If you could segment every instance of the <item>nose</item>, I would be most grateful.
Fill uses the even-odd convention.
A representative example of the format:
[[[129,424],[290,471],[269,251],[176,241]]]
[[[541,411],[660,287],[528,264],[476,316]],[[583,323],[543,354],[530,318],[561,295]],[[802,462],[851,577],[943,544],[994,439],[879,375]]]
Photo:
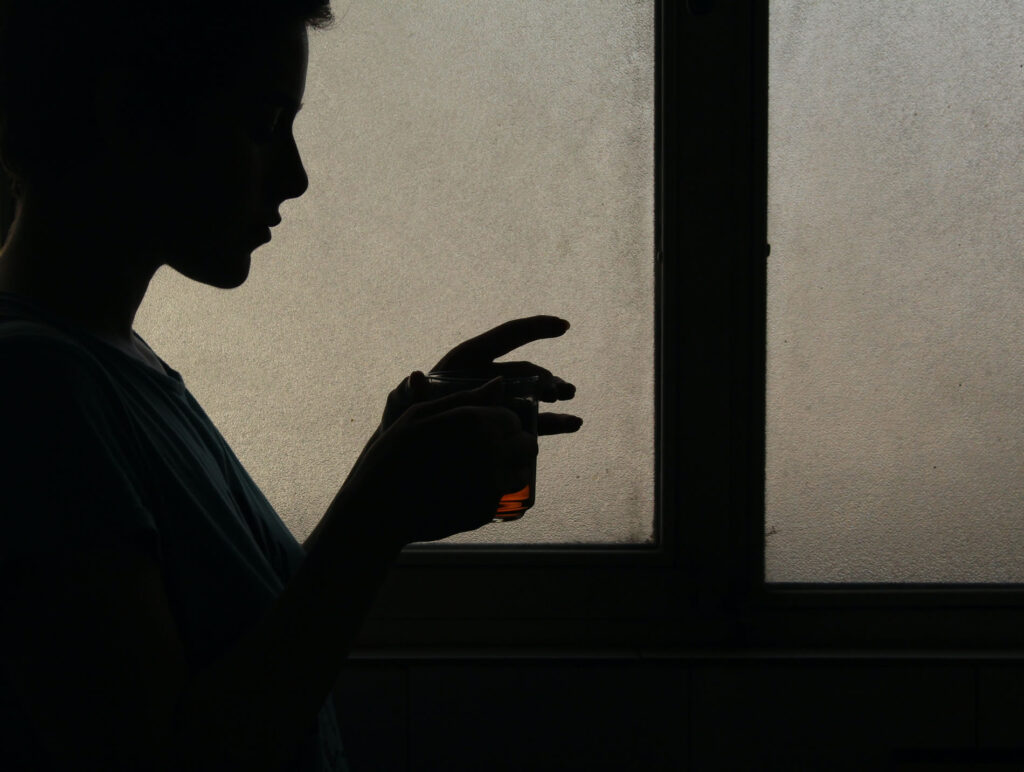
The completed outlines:
[[[276,165],[275,185],[277,196],[280,200],[285,200],[300,197],[308,188],[309,183],[308,176],[304,167],[298,147],[293,137],[289,137],[289,141],[284,145]]]

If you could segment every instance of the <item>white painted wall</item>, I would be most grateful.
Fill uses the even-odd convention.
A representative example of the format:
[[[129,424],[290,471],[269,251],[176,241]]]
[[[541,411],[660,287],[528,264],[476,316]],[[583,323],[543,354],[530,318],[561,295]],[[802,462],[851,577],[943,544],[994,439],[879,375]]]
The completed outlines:
[[[649,0],[488,0],[377,2],[337,0],[335,29],[313,34],[305,107],[296,122],[296,134],[312,183],[304,198],[286,203],[272,243],[255,251],[250,279],[229,293],[193,284],[168,270],[157,274],[137,321],[137,330],[177,369],[299,539],[311,531],[378,421],[386,393],[413,369],[427,369],[451,346],[506,319],[542,312],[569,318],[574,327],[563,339],[532,344],[514,358],[531,358],[578,384],[578,398],[567,407],[587,422],[578,435],[542,439],[536,505],[523,519],[452,538],[454,543],[642,543],[651,539],[653,519],[653,2]]]
[[[769,267],[767,502],[767,578],[774,581],[1024,581],[1024,96],[1024,3],[1009,0],[774,0],[770,4]]]

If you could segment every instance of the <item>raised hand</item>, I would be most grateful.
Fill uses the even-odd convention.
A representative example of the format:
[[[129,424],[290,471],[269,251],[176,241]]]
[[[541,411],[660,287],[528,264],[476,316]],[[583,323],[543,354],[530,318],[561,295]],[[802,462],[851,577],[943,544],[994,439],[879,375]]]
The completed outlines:
[[[535,375],[540,377],[538,397],[541,401],[550,402],[572,399],[576,391],[575,386],[554,375],[548,370],[534,363],[522,361],[498,362],[493,361],[528,343],[541,339],[559,337],[569,329],[569,322],[554,316],[540,315],[509,321],[460,344],[450,351],[433,367],[432,371],[456,372],[487,377],[503,376],[508,377]],[[385,430],[412,404],[431,399],[437,395],[421,372],[416,371],[404,380],[389,396],[381,424],[381,431]],[[547,435],[574,432],[582,426],[582,419],[574,415],[546,412],[541,412],[538,418],[538,435]]]
[[[361,517],[373,518],[375,528],[385,539],[403,544],[440,539],[490,523],[501,496],[521,489],[527,483],[537,451],[537,438],[524,430],[516,413],[500,405],[503,395],[503,385],[497,377],[484,386],[412,405],[369,445],[342,490]]]

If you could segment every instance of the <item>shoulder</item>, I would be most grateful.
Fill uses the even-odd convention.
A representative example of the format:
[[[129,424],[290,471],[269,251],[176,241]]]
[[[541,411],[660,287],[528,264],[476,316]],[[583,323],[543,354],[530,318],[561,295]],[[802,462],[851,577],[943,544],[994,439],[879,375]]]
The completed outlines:
[[[84,442],[131,451],[126,444],[130,437],[121,394],[113,376],[86,346],[71,335],[39,324],[18,322],[10,325],[4,321],[0,326],[0,418],[6,436],[0,446],[0,456],[12,452],[24,452],[38,445],[38,452],[51,455],[59,451],[57,446],[70,452],[75,449],[85,454]]]
[[[39,555],[59,544],[81,545],[100,535],[146,533],[150,543],[156,528],[143,502],[146,469],[136,431],[126,414],[116,387],[95,357],[72,336],[36,326],[15,331],[0,322],[0,487],[4,492],[4,505],[0,509],[0,523],[6,538],[0,541],[0,567],[11,565],[25,555]]]
[[[106,380],[105,370],[95,356],[80,342],[70,334],[37,322],[16,320],[0,322],[0,372],[4,373],[0,381],[0,396],[17,394],[26,397],[36,394],[51,394],[56,391],[72,391],[87,395],[102,391],[101,382]]]
[[[51,359],[84,358],[89,356],[86,347],[69,333],[41,322],[19,319],[0,319],[0,356],[7,360],[13,357]]]

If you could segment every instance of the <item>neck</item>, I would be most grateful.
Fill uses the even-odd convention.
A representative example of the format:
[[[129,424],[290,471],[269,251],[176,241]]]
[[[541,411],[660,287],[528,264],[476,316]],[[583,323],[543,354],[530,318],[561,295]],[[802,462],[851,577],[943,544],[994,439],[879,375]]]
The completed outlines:
[[[24,297],[80,325],[99,337],[118,343],[131,343],[133,322],[151,279],[160,262],[132,243],[131,234],[88,206],[76,207],[55,201],[44,201],[27,196],[19,205],[17,216],[0,256],[0,290]]]

